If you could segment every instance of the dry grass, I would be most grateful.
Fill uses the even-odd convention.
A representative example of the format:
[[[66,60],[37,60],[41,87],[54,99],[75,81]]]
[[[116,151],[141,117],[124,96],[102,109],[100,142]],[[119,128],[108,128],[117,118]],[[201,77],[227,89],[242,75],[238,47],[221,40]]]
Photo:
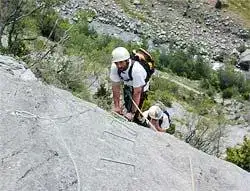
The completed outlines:
[[[244,24],[248,27],[250,27],[250,0],[231,0],[227,1],[229,2],[229,10],[233,11],[235,13],[240,16]]]
[[[145,16],[141,13],[135,10],[133,10],[131,2],[127,0],[115,0],[115,1],[120,7],[127,15],[132,17],[135,18],[140,19],[138,20],[144,21],[146,20]],[[145,1],[141,1],[142,5],[144,2]]]

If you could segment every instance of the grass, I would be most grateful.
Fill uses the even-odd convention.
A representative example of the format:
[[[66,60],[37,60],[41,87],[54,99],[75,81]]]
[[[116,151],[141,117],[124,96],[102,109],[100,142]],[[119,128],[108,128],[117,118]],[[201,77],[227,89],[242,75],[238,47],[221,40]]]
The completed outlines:
[[[230,10],[237,14],[238,15],[240,15],[243,20],[243,22],[248,26],[246,27],[250,27],[250,0],[230,0],[228,1],[229,3],[229,10]]]
[[[183,87],[190,87],[188,88],[193,89],[197,91],[197,92],[201,92],[201,94],[203,90],[200,89],[200,81],[196,80],[195,82],[195,80],[191,80],[187,78],[178,76],[170,72],[166,73],[161,73],[162,77],[164,77],[168,79],[173,82],[176,82],[176,84],[183,84],[182,88]]]
[[[121,7],[124,11],[126,13],[133,18],[137,18],[142,21],[146,21],[146,19],[144,15],[138,12],[138,10],[131,10],[131,9],[129,5],[130,2],[125,0],[115,0],[116,3],[121,6]]]
[[[148,102],[150,102],[146,105],[150,105],[156,101],[161,101],[164,105],[171,106],[172,101],[177,99],[179,103],[181,103],[186,106],[189,110],[193,112],[204,116],[204,115],[208,116],[212,113],[210,111],[213,107],[214,109],[215,104],[212,99],[211,99],[207,96],[197,94],[192,91],[189,90],[180,86],[175,83],[170,81],[167,79],[159,77],[154,77],[151,82],[151,85]]]

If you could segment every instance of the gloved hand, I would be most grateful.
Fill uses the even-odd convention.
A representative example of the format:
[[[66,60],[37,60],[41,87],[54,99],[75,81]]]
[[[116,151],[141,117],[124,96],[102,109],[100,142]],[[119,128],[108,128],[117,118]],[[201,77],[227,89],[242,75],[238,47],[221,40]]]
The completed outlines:
[[[134,114],[132,113],[127,113],[123,116],[125,117],[130,121],[132,121],[134,117]]]

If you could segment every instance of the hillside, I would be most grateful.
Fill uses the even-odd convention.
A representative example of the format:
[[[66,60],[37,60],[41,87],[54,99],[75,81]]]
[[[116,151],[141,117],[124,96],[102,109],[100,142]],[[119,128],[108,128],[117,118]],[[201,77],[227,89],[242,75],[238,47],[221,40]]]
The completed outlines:
[[[131,40],[138,41],[138,37],[151,41],[152,48],[162,46],[167,49],[170,44],[177,47],[184,48],[191,44],[197,45],[201,47],[200,51],[205,55],[216,58],[223,53],[232,53],[234,49],[239,47],[244,44],[249,44],[249,32],[245,21],[250,18],[240,17],[242,12],[239,7],[235,9],[236,5],[229,7],[232,9],[214,9],[215,1],[207,0],[184,1],[166,0],[156,1],[152,0],[134,1],[112,0],[98,1],[84,1],[72,0],[62,8],[62,12],[68,17],[80,8],[87,9],[92,9],[98,14],[92,22],[95,29],[100,32],[107,33],[110,35],[119,36],[126,40]],[[235,12],[230,12],[234,8]],[[104,26],[98,23],[106,24]]]
[[[184,191],[198,190],[209,191],[213,190],[224,191],[232,190],[243,191],[249,191],[250,174],[235,165],[206,154],[196,149],[168,134],[156,133],[149,129],[140,127],[132,123],[118,121],[107,112],[92,104],[75,97],[69,92],[43,84],[21,63],[10,57],[1,56],[0,73],[0,90],[1,94],[0,105],[0,154],[1,158],[0,169],[0,190],[8,191],[19,190],[79,190],[169,190]]]

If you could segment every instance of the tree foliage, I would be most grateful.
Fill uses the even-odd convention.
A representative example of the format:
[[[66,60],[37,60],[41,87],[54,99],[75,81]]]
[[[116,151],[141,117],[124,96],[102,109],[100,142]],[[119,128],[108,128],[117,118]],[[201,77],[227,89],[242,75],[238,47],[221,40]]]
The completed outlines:
[[[96,101],[98,106],[104,109],[109,110],[111,109],[112,100],[111,96],[111,92],[106,88],[104,83],[102,83],[99,88],[98,87],[96,94],[95,92],[94,97]]]
[[[61,18],[60,17],[58,13],[53,9],[44,9],[44,10],[38,13],[37,13],[36,17],[37,23],[38,28],[42,36],[46,37],[53,41],[59,41],[64,34],[64,33],[69,27],[68,21]]]
[[[53,10],[53,6],[66,1],[56,0],[51,0],[53,1],[47,0],[18,0],[12,1],[4,0],[0,2],[1,13],[0,14],[0,40],[3,36],[7,36],[7,46],[3,47],[2,41],[0,41],[0,48],[8,52],[19,56],[23,55],[27,53],[27,49],[25,46],[25,41],[29,40],[33,40],[34,37],[31,38],[29,35],[30,30],[28,25],[27,20],[41,19],[42,12],[46,12],[49,10]],[[44,30],[44,28],[48,27],[48,21],[47,24],[42,26],[41,30]],[[38,20],[32,23],[39,24]],[[49,23],[49,27],[53,24]]]
[[[159,58],[159,68],[168,68],[178,75],[186,77],[193,80],[198,80],[203,78],[207,78],[210,75],[211,69],[207,63],[202,58],[193,47],[191,47],[186,51],[180,50],[172,51],[168,54],[166,54],[162,53]]]
[[[246,137],[244,137],[243,143],[241,145],[231,148],[227,148],[226,154],[227,154],[226,160],[233,163],[249,172],[250,172],[250,139],[249,139]]]
[[[218,76],[219,86],[220,90],[222,90],[224,99],[225,98],[230,98],[235,95],[240,94],[247,97],[247,96],[250,92],[249,80],[245,79],[245,78],[242,73],[234,71],[234,69],[233,68],[229,66],[224,69],[220,69],[218,72]]]
[[[208,63],[204,60],[202,56],[193,45],[186,49],[188,50],[173,50],[167,54],[162,52],[158,58],[159,62],[158,67],[161,70],[166,70],[166,68],[179,76],[183,76],[192,80],[201,80],[201,87],[204,88],[208,95],[212,96],[216,91],[222,92],[224,98],[230,98],[234,96],[242,95],[243,99],[249,99],[250,89],[249,80],[245,79],[243,74],[234,70],[234,66],[230,64],[226,64],[228,66],[217,71],[212,70]]]

